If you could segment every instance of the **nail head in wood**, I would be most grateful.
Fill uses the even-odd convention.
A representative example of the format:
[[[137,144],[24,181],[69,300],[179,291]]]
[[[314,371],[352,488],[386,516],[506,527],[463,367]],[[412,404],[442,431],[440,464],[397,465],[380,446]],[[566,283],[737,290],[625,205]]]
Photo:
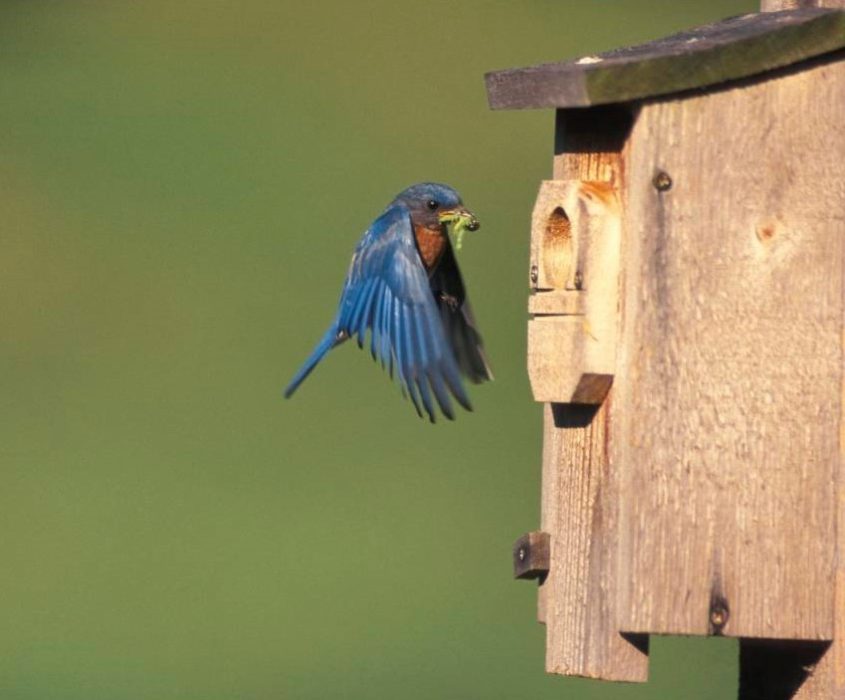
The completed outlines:
[[[722,635],[724,628],[730,617],[730,611],[728,603],[726,599],[720,595],[714,595],[711,601],[709,613],[710,634],[716,636]]]
[[[537,578],[544,579],[549,572],[550,550],[550,539],[548,533],[540,531],[533,531],[522,536],[514,543],[513,552],[514,577],[518,579],[533,579]]]
[[[673,182],[671,177],[666,171],[658,171],[655,175],[652,181],[654,186],[657,191],[662,192],[668,191],[672,186]]]

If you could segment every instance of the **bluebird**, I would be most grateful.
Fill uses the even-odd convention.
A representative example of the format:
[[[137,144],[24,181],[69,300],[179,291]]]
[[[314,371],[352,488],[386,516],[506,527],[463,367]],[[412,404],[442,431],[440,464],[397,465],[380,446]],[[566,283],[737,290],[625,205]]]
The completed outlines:
[[[448,185],[421,182],[402,191],[373,222],[357,244],[346,277],[335,317],[325,334],[285,390],[288,399],[325,355],[333,348],[352,338],[363,348],[368,331],[370,352],[393,377],[395,371],[403,393],[409,397],[420,417],[424,412],[435,422],[435,401],[446,418],[455,419],[450,394],[467,410],[473,410],[461,381],[461,374],[475,384],[492,378],[449,236],[451,230],[458,248],[464,230],[476,231],[480,225],[474,215],[464,207],[458,193]]]

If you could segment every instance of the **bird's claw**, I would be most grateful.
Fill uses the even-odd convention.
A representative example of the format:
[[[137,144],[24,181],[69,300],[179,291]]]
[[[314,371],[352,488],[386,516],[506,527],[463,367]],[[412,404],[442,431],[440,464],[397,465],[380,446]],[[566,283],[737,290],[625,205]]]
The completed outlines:
[[[457,310],[460,304],[458,299],[454,296],[441,292],[440,295],[440,300],[446,303],[449,308],[453,312]]]

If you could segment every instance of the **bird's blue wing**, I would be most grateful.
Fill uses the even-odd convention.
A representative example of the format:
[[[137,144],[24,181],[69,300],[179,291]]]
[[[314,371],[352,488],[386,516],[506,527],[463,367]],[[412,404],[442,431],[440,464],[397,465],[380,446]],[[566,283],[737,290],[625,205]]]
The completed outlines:
[[[409,211],[403,204],[394,203],[375,221],[356,247],[341,298],[336,326],[339,331],[350,337],[355,337],[361,347],[369,330],[371,353],[392,373],[396,373],[400,383],[421,415],[424,410],[433,422],[435,417],[435,401],[447,418],[454,418],[450,394],[468,410],[472,409],[461,382],[459,366],[444,332],[440,314],[434,299],[427,274],[417,252]]]

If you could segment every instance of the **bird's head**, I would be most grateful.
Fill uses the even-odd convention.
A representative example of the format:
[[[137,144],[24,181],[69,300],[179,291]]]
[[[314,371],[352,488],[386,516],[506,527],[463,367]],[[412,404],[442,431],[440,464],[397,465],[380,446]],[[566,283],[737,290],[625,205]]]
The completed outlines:
[[[475,215],[464,206],[459,195],[452,187],[437,183],[421,183],[410,187],[398,194],[397,199],[408,207],[414,226],[423,226],[434,231],[441,231],[445,236],[449,231],[455,238],[456,248],[460,248],[460,241],[465,230],[474,231],[481,227]]]

